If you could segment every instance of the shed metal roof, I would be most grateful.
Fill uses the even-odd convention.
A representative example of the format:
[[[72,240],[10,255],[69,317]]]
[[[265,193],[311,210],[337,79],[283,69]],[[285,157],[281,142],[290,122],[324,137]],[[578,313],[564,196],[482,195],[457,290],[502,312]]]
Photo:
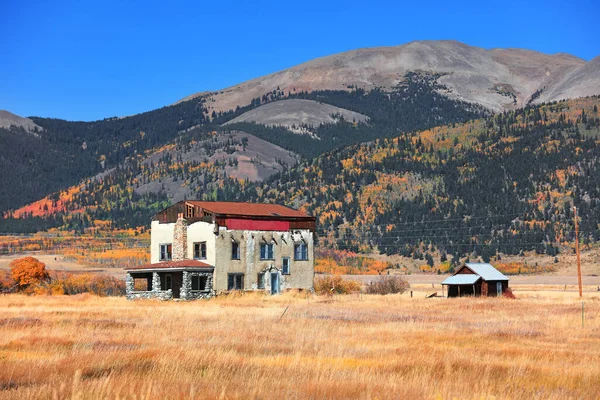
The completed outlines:
[[[507,281],[510,279],[500,272],[489,263],[466,263],[465,265],[470,269],[476,274],[480,275],[485,281]]]
[[[446,279],[442,282],[442,285],[468,285],[476,283],[482,277],[476,274],[457,274],[452,276],[451,276]]]

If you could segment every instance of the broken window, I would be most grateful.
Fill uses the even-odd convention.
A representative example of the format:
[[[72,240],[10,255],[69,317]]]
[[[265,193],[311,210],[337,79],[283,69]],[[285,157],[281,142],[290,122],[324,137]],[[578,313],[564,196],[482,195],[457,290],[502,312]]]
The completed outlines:
[[[233,241],[231,250],[232,250],[231,258],[234,260],[239,260],[240,258],[240,243],[238,242]]]
[[[294,259],[297,260],[308,260],[308,245],[304,243],[299,243],[301,244],[295,244],[294,251]]]
[[[161,243],[159,253],[160,251],[160,261],[167,261],[171,260],[172,256],[172,245],[170,244],[162,244]]]
[[[202,291],[206,290],[207,277],[205,276],[193,275],[191,278],[191,289],[193,290]]]
[[[194,210],[194,206],[192,205],[187,205],[187,218],[194,218],[195,213]]]
[[[206,259],[207,257],[207,251],[206,242],[196,242],[198,243],[194,243],[194,259]]]
[[[257,280],[257,288],[260,289],[264,289],[265,287],[265,274],[264,272],[262,273],[258,273]]]
[[[228,275],[228,290],[243,290],[244,283],[244,274],[242,273],[231,273],[229,274]]]
[[[263,260],[273,260],[274,258],[274,245],[275,244],[271,243],[260,244],[260,259]]]
[[[282,262],[282,274],[286,275],[290,274],[290,258],[288,257],[283,257]]]

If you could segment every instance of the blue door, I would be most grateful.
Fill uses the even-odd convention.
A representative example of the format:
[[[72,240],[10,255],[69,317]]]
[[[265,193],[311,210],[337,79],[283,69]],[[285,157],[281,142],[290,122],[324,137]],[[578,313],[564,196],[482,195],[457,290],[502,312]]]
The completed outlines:
[[[277,273],[271,273],[271,293],[272,295],[279,294],[280,290],[279,278],[279,274]]]

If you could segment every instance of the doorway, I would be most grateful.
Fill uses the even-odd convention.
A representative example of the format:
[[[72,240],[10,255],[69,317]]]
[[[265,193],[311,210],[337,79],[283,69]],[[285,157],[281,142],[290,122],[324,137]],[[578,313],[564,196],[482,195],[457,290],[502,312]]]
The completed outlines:
[[[279,274],[275,272],[271,273],[271,295],[279,294],[280,293],[280,289]]]
[[[497,292],[497,296],[501,296],[502,294],[502,282],[497,282],[496,284]]]

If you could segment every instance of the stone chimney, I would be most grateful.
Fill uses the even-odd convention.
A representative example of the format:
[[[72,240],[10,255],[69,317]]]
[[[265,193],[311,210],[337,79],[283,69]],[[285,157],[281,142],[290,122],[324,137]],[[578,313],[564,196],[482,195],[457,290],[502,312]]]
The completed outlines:
[[[179,261],[187,259],[187,220],[183,218],[184,213],[179,213],[177,220],[174,227],[173,239],[172,254],[172,261]]]

